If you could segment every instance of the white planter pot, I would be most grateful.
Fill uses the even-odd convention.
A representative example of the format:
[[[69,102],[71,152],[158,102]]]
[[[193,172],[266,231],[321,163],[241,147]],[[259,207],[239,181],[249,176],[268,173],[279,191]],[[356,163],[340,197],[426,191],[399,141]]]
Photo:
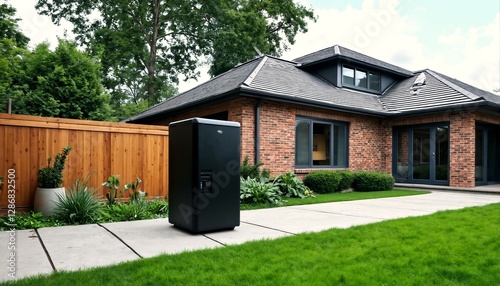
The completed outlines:
[[[66,196],[66,192],[64,187],[60,188],[37,188],[35,193],[34,204],[34,212],[41,212],[45,215],[48,216],[53,214],[55,210],[57,199],[58,201],[58,196]]]

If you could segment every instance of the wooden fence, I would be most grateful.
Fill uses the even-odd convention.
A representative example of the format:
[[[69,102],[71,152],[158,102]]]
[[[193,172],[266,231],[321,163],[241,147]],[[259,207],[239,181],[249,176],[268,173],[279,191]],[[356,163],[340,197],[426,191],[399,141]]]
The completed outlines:
[[[38,169],[47,166],[47,157],[53,157],[66,146],[70,145],[72,149],[67,159],[63,185],[67,188],[73,184],[78,178],[83,178],[90,174],[90,186],[97,188],[98,195],[105,196],[106,190],[100,185],[111,175],[119,175],[121,186],[134,181],[138,176],[142,181],[141,188],[148,193],[149,197],[165,197],[168,193],[168,127],[65,119],[39,117],[18,115],[0,114],[0,176],[5,177],[0,197],[0,209],[5,210],[8,205],[7,190],[9,186],[7,179],[10,173],[15,173],[15,187],[16,191],[15,202],[16,208],[27,209],[32,207],[37,183]]]

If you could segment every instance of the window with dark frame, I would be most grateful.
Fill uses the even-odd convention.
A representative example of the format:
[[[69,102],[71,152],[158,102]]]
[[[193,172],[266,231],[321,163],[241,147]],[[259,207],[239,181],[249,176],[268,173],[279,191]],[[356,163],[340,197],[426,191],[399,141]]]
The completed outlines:
[[[342,122],[317,120],[305,118],[296,118],[296,145],[295,150],[296,158],[296,167],[302,168],[319,167],[346,168],[348,160],[347,156],[348,150],[348,124]]]
[[[348,66],[342,66],[342,86],[352,87],[372,91],[380,92],[381,86],[381,77],[379,74],[365,70],[366,69],[359,69],[354,67]]]

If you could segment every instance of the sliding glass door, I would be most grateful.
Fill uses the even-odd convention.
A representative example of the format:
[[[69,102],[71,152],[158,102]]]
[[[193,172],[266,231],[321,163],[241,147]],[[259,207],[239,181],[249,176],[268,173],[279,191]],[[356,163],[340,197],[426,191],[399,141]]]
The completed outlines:
[[[396,181],[401,182],[431,184],[448,184],[449,179],[449,128],[447,124],[396,128],[395,127],[393,139],[393,173]]]
[[[476,124],[475,141],[475,177],[476,185],[496,184],[500,184],[500,126],[489,124]]]

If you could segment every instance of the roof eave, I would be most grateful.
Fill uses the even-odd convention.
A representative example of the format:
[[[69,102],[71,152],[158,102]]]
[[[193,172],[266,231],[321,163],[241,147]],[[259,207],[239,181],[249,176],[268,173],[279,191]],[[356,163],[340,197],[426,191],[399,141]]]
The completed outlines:
[[[166,114],[180,111],[186,109],[199,105],[223,99],[227,97],[228,98],[239,94],[240,87],[238,87],[226,92],[216,95],[197,101],[191,102],[181,105],[168,109],[163,110],[159,112],[149,115],[133,119],[129,121],[124,121],[127,123],[138,123],[147,120],[149,121],[162,116]]]
[[[250,88],[242,86],[241,89],[241,95],[243,96],[274,100],[282,102],[292,103],[299,104],[312,107],[317,107],[330,110],[340,111],[358,114],[363,115],[370,115],[380,117],[386,117],[391,114],[389,111],[385,112],[381,111],[377,111],[360,108],[342,106],[329,103],[324,103],[312,100],[301,98],[292,98],[288,96],[273,93],[257,90]]]
[[[459,104],[451,106],[444,106],[414,110],[404,111],[388,114],[388,116],[393,117],[407,116],[420,115],[433,114],[441,112],[450,112],[454,111],[467,110],[471,109],[484,107],[486,108],[490,107],[494,110],[500,109],[500,104],[498,104],[486,101],[481,101],[479,102],[471,102],[463,104]]]

